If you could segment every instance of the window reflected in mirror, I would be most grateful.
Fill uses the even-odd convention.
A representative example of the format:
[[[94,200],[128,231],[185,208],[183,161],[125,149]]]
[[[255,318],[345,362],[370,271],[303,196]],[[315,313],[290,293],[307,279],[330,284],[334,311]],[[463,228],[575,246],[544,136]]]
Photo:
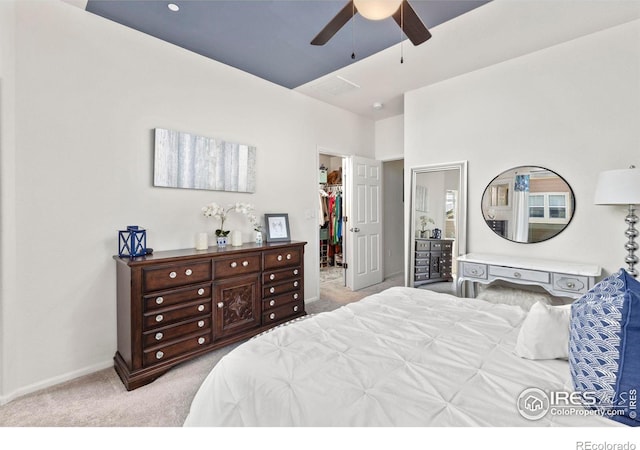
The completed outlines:
[[[504,238],[515,242],[532,243],[545,241],[557,235],[567,227],[572,218],[575,206],[574,194],[568,183],[558,174],[548,169],[534,166],[522,166],[505,171],[493,179],[485,189],[482,199],[482,211],[486,223],[494,232]]]

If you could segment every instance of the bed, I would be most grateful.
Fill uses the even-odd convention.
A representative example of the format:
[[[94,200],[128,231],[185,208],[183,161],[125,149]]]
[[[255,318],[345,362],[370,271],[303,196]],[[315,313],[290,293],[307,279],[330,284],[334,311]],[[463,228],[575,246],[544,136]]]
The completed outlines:
[[[520,327],[527,314],[527,310],[515,305],[498,304],[406,287],[394,287],[333,311],[312,316],[273,330],[246,342],[228,354],[213,368],[194,398],[185,426],[568,426],[609,426],[620,425],[610,419],[594,415],[547,415],[537,420],[530,420],[519,413],[517,406],[519,396],[529,387],[550,391],[572,391],[568,361],[559,359],[529,360],[513,354]]]

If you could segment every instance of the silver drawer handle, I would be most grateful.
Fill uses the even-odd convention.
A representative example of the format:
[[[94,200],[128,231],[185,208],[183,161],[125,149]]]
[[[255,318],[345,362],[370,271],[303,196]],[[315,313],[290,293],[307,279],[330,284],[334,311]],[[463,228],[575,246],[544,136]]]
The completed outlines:
[[[221,309],[224,307],[224,303],[222,302],[218,302],[217,305],[218,308]]]
[[[156,303],[156,304],[160,305],[162,304],[164,300],[163,297],[157,297],[155,301]]]
[[[297,304],[295,307],[294,305],[293,311],[296,312],[298,311],[299,307]]]
[[[517,278],[521,278],[522,274],[521,276],[521,273],[517,272],[514,272],[514,277]]]
[[[188,276],[192,275],[193,272],[192,269],[187,269],[185,272],[186,275]]]
[[[163,315],[159,314],[161,315],[157,315],[155,318],[156,322],[161,322],[163,319]]]
[[[271,274],[269,277],[270,280],[274,280],[276,278],[275,274]]]
[[[155,356],[156,356],[156,359],[162,359],[164,355],[165,354],[161,351],[158,351]]]
[[[293,298],[297,300],[299,296],[298,292],[297,294],[296,292],[293,296]]]
[[[163,333],[159,332],[155,334],[155,339],[159,341],[160,340],[163,338]]]
[[[283,256],[282,255],[278,255],[277,259],[278,261],[282,261],[283,260]]]
[[[205,323],[205,321],[204,320],[200,320],[200,322],[199,320],[197,324],[200,328],[204,327]]]
[[[568,288],[575,288],[575,283],[573,282],[567,282],[567,284],[566,284]]]
[[[273,287],[271,287],[269,291],[270,293],[274,293],[275,292],[275,288]]]
[[[271,320],[275,319],[275,313],[271,313],[269,317]]]
[[[298,287],[299,283],[298,281],[295,281],[293,284],[294,287]]]
[[[177,274],[175,271],[171,271],[173,272],[170,272],[169,277],[172,279],[176,278]]]
[[[198,295],[203,295],[205,291],[203,288],[200,288],[198,291]]]
[[[230,266],[232,268],[236,268],[237,266],[237,261],[236,263],[235,261],[231,263]]]
[[[275,304],[275,300],[271,300],[269,303],[270,306],[274,306]]]
[[[291,254],[287,254],[286,257],[287,260],[289,260],[293,257],[292,256]]]
[[[197,309],[201,312],[204,311],[205,307],[204,305],[199,305]]]
[[[298,269],[295,269],[293,272],[294,275],[298,275],[299,271]]]
[[[243,261],[242,264],[243,267],[247,267],[249,264],[249,262],[247,261]]]
[[[205,343],[205,339],[204,337],[200,337],[199,339],[198,337],[198,344],[202,345],[203,344]]]
[[[476,275],[478,274],[478,270],[476,269],[471,269],[471,271],[470,271],[472,275]]]

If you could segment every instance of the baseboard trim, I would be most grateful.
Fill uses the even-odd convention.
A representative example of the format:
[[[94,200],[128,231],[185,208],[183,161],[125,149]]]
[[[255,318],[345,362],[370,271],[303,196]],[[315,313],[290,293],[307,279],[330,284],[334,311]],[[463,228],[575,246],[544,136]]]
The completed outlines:
[[[312,303],[319,300],[321,298],[317,297],[313,297],[311,298],[305,299],[305,303]]]
[[[71,372],[44,380],[27,386],[21,387],[6,395],[0,396],[0,405],[5,405],[11,401],[23,396],[29,394],[54,386],[61,383],[75,379],[79,377],[93,373],[113,366],[113,360],[109,358],[109,360]]]

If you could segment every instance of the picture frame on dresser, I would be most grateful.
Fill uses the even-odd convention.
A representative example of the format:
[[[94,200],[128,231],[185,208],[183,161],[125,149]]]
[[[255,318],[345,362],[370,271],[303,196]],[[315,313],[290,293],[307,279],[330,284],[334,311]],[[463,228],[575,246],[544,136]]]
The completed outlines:
[[[288,215],[287,213],[273,213],[269,214],[265,214],[266,242],[289,242],[291,239]]]

